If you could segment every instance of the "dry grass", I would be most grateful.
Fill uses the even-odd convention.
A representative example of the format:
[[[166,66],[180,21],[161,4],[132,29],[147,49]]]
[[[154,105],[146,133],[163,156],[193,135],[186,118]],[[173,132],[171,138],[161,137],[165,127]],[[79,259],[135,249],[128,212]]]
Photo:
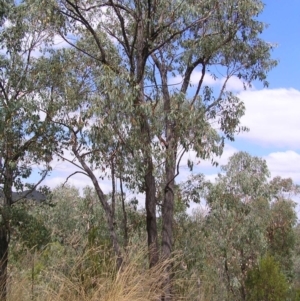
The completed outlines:
[[[172,300],[180,301],[184,300],[193,301],[209,301],[214,300],[211,281],[199,275],[195,271],[191,276],[182,263],[182,256],[173,256],[172,262],[166,260],[149,270],[148,265],[147,247],[130,246],[127,253],[124,257],[124,263],[120,270],[116,269],[115,259],[106,248],[90,249],[83,255],[74,257],[74,253],[64,252],[60,246],[55,245],[50,247],[42,253],[33,255],[29,252],[23,259],[19,259],[17,264],[10,267],[10,275],[8,301],[94,301],[98,300],[109,301],[155,301],[160,300],[163,293],[167,267],[172,264],[174,273],[173,282],[173,294],[176,293]]]
[[[14,271],[11,277],[8,301],[25,301],[29,300],[44,301],[94,301],[98,300],[113,301],[144,301],[159,300],[163,290],[162,284],[168,262],[163,262],[152,269],[147,268],[147,253],[144,248],[130,248],[130,252],[125,256],[123,265],[120,271],[116,271],[115,260],[100,250],[94,249],[90,250],[80,257],[76,258],[74,265],[69,270],[67,274],[63,274],[58,268],[60,265],[45,268],[36,279],[32,281],[29,264],[24,271]],[[99,258],[101,258],[101,265],[97,264]],[[38,254],[36,260],[37,263],[39,261]]]

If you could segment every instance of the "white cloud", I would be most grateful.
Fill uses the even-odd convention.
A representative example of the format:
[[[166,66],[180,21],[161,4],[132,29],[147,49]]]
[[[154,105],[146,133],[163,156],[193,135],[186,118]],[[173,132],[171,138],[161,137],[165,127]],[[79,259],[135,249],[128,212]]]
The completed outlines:
[[[300,91],[293,89],[275,89],[271,90],[263,89],[265,90],[251,91],[244,91],[239,94],[239,96],[244,102],[246,106],[246,115],[241,119],[242,125],[250,127],[250,132],[239,135],[263,146],[267,146],[286,147],[294,149],[300,149],[300,135],[299,131],[300,127],[300,120],[299,116],[300,108]]]
[[[180,75],[175,75],[177,76],[170,77],[168,80],[168,85],[176,86],[177,85],[181,85],[183,81],[183,77]]]
[[[283,178],[292,178],[295,183],[300,183],[300,154],[292,150],[286,150],[288,151],[277,152],[273,152],[263,157],[267,163],[269,169],[271,173],[271,177],[281,176]],[[191,174],[204,173],[207,179],[214,182],[218,172],[220,171],[219,167],[213,167],[210,160],[204,160],[202,161],[196,158],[195,152],[191,151],[189,153],[185,154],[181,163],[180,168],[180,175],[177,180],[178,182],[186,180]],[[230,157],[239,150],[235,148],[229,144],[226,144],[224,150],[223,155],[219,158],[214,158],[219,162],[219,166],[226,165]],[[186,163],[188,159],[195,161],[193,172],[190,172],[188,168]]]
[[[178,182],[186,181],[191,174],[196,174],[201,173],[205,174],[207,179],[213,182],[220,168],[219,167],[228,163],[228,159],[235,153],[239,151],[230,144],[225,144],[223,153],[221,157],[214,157],[214,160],[218,162],[218,167],[212,166],[211,159],[205,160],[200,159],[196,157],[196,152],[192,150],[184,154],[180,163],[180,174],[176,180]],[[194,164],[191,172],[187,164],[188,160],[192,161]]]
[[[3,26],[4,29],[9,28],[12,26],[12,22],[11,21],[7,19],[6,21],[5,19],[5,21],[2,26]]]
[[[215,78],[210,74],[206,73],[203,80],[203,85],[209,85],[207,86],[218,85],[220,82],[220,80],[216,78]],[[195,85],[198,84],[202,76],[202,72],[196,70],[192,73],[191,78],[191,84]]]
[[[69,43],[64,40],[60,35],[54,35],[53,40],[53,48],[56,49],[69,48],[71,47]]]
[[[283,177],[284,178],[292,178],[294,182],[299,183],[300,183],[300,154],[295,152],[296,151],[289,150],[288,151],[282,152],[274,152],[264,157],[271,172],[272,177],[279,176]]]
[[[218,178],[218,173],[214,173],[216,174],[205,175],[205,179],[213,183],[215,183],[217,178]]]
[[[230,157],[235,153],[240,151],[231,145],[227,143],[228,144],[225,144],[224,150],[222,156],[220,158],[216,158],[220,166],[227,164]]]
[[[73,176],[66,182],[69,184],[76,187],[82,194],[83,190],[86,186],[90,186],[93,187],[92,181],[86,176],[82,174],[77,174]],[[65,183],[66,179],[66,177],[62,175],[57,175],[59,176],[53,176],[46,179],[42,184],[47,186],[51,188],[54,188]],[[111,184],[109,180],[107,179],[103,179],[105,180],[98,180],[100,187],[104,193],[108,193],[111,192]]]
[[[226,84],[226,90],[229,91],[236,92],[245,90],[244,89],[244,84],[242,80],[235,76],[231,76],[233,77],[230,77]],[[220,79],[220,85],[223,85],[225,81],[225,78],[221,78],[223,79]],[[248,85],[247,88],[249,88]]]

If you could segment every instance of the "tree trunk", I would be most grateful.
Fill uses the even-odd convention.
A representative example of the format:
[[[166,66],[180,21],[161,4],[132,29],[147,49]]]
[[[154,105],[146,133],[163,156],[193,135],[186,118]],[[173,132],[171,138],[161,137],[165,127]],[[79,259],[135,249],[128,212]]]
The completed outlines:
[[[7,273],[8,259],[9,237],[9,229],[8,225],[9,221],[8,209],[10,209],[12,202],[13,171],[7,164],[5,169],[4,178],[4,185],[3,189],[4,197],[4,206],[2,207],[1,218],[2,219],[0,227],[0,301],[5,301],[7,297]]]
[[[158,263],[159,257],[158,245],[156,211],[155,184],[155,180],[152,174],[152,168],[145,177],[146,193],[146,220],[148,239],[149,258],[150,268],[154,266]],[[152,162],[149,162],[148,166],[152,167]]]
[[[174,194],[175,181],[176,159],[177,149],[177,145],[175,137],[175,121],[169,118],[172,109],[171,104],[171,98],[168,87],[167,74],[167,67],[164,63],[164,61],[160,62],[155,56],[155,62],[160,72],[162,81],[162,89],[164,105],[165,119],[166,157],[165,162],[165,177],[164,198],[162,208],[162,249],[161,251],[163,260],[170,260],[173,246],[173,226],[174,204],[175,192]],[[161,300],[167,301],[172,300],[171,283],[171,262],[167,266],[167,277],[164,285],[165,285],[164,295]]]
[[[124,236],[124,247],[126,248],[128,245],[128,229],[127,218],[127,214],[125,204],[124,194],[123,189],[122,176],[120,176],[120,184],[121,198],[122,206],[123,218]]]
[[[171,164],[167,164],[166,169],[166,180],[167,184],[165,188],[164,203],[163,201],[162,214],[163,223],[162,234],[162,254],[164,254],[164,257],[169,257],[172,251],[173,233],[172,227],[173,223],[174,203],[174,189],[175,183],[174,179],[175,175],[175,168]],[[167,161],[170,161],[168,158]],[[172,163],[168,162],[166,163]]]
[[[170,260],[171,258],[173,243],[173,227],[174,205],[174,200],[175,196],[174,192],[175,184],[175,174],[176,160],[176,156],[172,147],[170,151],[170,156],[166,160],[166,165],[165,169],[166,175],[166,185],[164,193],[164,199],[162,209],[162,249],[161,251],[163,260]],[[165,284],[165,294],[161,300],[167,301],[172,300],[171,283],[171,262],[167,269],[167,278]]]
[[[4,301],[6,300],[7,292],[7,274],[8,254],[8,248],[9,244],[8,235],[9,234],[6,226],[5,224],[0,227],[0,301]]]
[[[145,191],[146,223],[148,240],[149,260],[150,268],[156,265],[159,259],[158,236],[157,230],[156,209],[156,185],[153,173],[153,164],[151,151],[152,143],[150,132],[151,132],[149,125],[147,115],[146,117],[142,111],[139,115],[140,117],[140,128],[143,145],[142,144],[142,149],[144,157],[144,162],[146,169],[146,173],[144,177],[145,187]],[[141,14],[141,19],[138,21],[136,38],[137,37],[136,45],[137,49],[136,54],[136,76],[135,81],[139,85],[140,91],[135,104],[138,109],[140,105],[145,103],[144,88],[145,65],[149,54],[149,47],[145,30],[144,18]]]

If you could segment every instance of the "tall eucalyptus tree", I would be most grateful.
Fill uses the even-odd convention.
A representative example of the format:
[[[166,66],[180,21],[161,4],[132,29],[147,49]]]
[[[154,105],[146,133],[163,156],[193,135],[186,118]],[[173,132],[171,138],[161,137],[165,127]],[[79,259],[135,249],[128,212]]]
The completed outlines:
[[[258,79],[266,84],[266,74],[276,63],[270,57],[271,45],[258,37],[266,25],[256,19],[263,8],[263,3],[258,0],[202,1],[124,0],[104,0],[90,1],[68,0],[44,1],[27,0],[43,8],[51,14],[64,17],[64,26],[57,28],[57,32],[72,46],[108,70],[113,78],[122,78],[126,83],[126,98],[113,99],[114,102],[121,102],[130,109],[132,137],[134,141],[135,159],[135,177],[139,181],[135,184],[145,193],[146,218],[150,256],[150,266],[155,265],[159,259],[159,253],[156,214],[156,207],[159,203],[162,207],[162,241],[161,254],[164,259],[171,256],[173,235],[172,228],[174,205],[174,191],[175,179],[179,171],[179,163],[184,152],[194,148],[200,158],[208,158],[213,154],[219,155],[222,151],[225,138],[233,139],[235,133],[243,129],[238,122],[244,111],[243,103],[230,91],[225,88],[230,77],[236,76],[246,86]],[[96,43],[97,53],[92,53],[84,45],[80,46],[75,43],[84,35],[88,35]],[[117,61],[110,56],[111,47],[107,47],[108,39],[113,42],[113,47],[122,59]],[[213,89],[206,84],[211,77],[221,84],[218,89]]]
[[[13,190],[22,191],[26,185],[24,181],[30,177],[35,166],[38,173],[34,178],[34,184],[26,183],[31,190],[27,190],[28,194],[40,184],[50,170],[51,150],[54,145],[54,130],[49,121],[51,110],[50,106],[45,107],[37,96],[38,90],[42,88],[41,83],[37,80],[38,74],[43,71],[38,63],[37,51],[46,37],[45,30],[40,21],[36,16],[29,14],[24,5],[12,1],[0,4],[3,9],[0,37],[1,48],[0,61],[0,186],[4,196],[0,209],[1,218],[0,229],[0,300],[6,299],[6,288],[8,253],[10,234],[10,215],[11,205],[18,200],[13,199]],[[24,193],[19,196],[27,197]]]

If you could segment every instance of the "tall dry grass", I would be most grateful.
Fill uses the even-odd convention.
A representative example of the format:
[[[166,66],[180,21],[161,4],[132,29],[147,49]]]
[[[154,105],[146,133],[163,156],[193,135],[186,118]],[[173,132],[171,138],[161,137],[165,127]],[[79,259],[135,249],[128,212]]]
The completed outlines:
[[[98,300],[113,301],[144,301],[159,300],[163,290],[164,277],[169,261],[162,262],[154,268],[150,269],[148,267],[147,253],[144,248],[131,247],[124,257],[124,262],[121,269],[117,271],[114,258],[101,249],[91,249],[83,255],[78,257],[73,261],[74,265],[68,267],[68,270],[64,265],[64,273],[60,270],[66,258],[59,258],[62,262],[53,266],[47,266],[36,275],[34,273],[34,268],[32,260],[32,256],[24,259],[24,270],[17,270],[12,267],[10,275],[8,301],[25,301],[29,300],[44,301],[94,301]],[[43,254],[36,254],[34,264],[37,266],[42,259]]]

